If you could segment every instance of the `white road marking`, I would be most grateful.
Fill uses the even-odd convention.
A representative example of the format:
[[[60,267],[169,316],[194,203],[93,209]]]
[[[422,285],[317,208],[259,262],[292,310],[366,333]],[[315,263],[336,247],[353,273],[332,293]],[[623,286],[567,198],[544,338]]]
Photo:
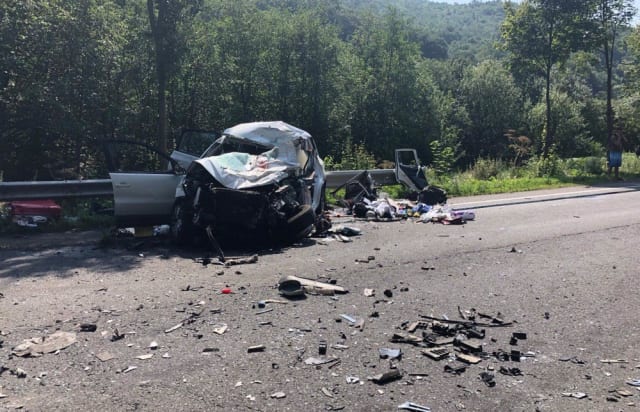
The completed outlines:
[[[556,197],[560,199],[564,197],[577,196],[584,196],[591,193],[596,194],[611,194],[631,191],[640,188],[640,184],[636,184],[634,185],[629,185],[618,188],[601,188],[576,191],[555,193],[508,198],[492,199],[459,203],[455,203],[456,208],[463,206],[475,205],[479,204],[500,202],[501,204],[511,202],[523,201],[541,199],[552,197]]]

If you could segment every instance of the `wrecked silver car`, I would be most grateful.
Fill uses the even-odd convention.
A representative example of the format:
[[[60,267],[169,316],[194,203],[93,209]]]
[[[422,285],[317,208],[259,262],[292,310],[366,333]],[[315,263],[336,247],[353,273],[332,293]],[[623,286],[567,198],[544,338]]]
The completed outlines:
[[[218,243],[239,242],[293,242],[309,235],[314,229],[323,230],[327,225],[323,218],[325,187],[325,175],[324,166],[311,135],[305,131],[280,121],[239,124],[226,130],[198,157],[189,158],[179,147],[170,156],[171,170],[158,173],[110,173],[114,191],[114,214],[119,224],[136,225],[170,223],[172,237],[179,243],[186,243],[207,237],[214,248],[220,248]],[[189,164],[185,174],[182,169]]]

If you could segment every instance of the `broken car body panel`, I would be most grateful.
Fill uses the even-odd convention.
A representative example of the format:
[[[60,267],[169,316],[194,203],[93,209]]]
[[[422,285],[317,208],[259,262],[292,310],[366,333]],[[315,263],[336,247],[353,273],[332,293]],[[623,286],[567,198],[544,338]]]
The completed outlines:
[[[410,189],[416,192],[422,191],[428,184],[425,175],[425,167],[421,165],[419,158],[415,149],[395,149],[395,170],[396,180]]]

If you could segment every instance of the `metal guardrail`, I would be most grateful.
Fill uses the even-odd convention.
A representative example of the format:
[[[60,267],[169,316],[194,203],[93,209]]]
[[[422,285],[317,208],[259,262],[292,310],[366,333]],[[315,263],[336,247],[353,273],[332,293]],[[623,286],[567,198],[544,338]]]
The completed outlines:
[[[93,197],[108,197],[113,196],[112,184],[110,179],[97,179],[92,180],[50,181],[10,182],[0,182],[0,201],[50,199]],[[326,177],[327,188],[337,188],[362,171],[360,170],[350,170],[348,171],[337,171],[327,172]],[[396,184],[394,169],[375,169],[369,171],[377,185]]]

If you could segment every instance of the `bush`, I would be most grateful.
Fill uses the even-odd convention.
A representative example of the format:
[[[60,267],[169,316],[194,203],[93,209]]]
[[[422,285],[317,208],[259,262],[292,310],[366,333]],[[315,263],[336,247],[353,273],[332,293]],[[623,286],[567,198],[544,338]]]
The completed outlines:
[[[368,152],[363,144],[347,144],[343,149],[340,155],[340,160],[336,159],[332,156],[328,156],[323,159],[327,170],[369,170],[375,168],[376,164],[375,156]]]
[[[469,170],[472,177],[479,180],[487,180],[491,178],[495,178],[502,172],[508,169],[504,162],[500,160],[492,159],[478,159],[475,163]]]

